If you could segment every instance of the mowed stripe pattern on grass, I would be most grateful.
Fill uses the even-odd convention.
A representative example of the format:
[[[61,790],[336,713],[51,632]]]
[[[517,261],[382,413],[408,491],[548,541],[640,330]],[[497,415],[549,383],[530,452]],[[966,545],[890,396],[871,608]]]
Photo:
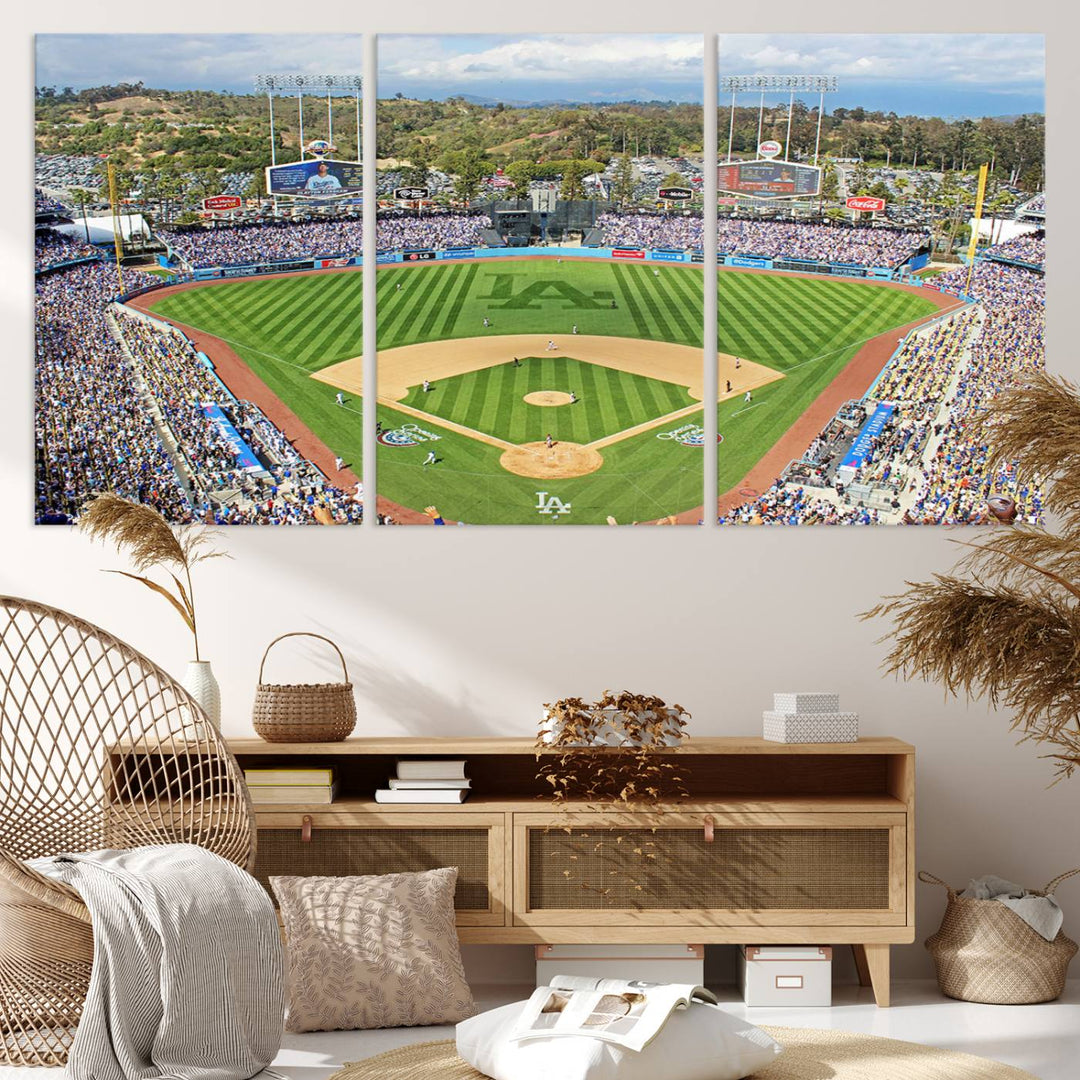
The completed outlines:
[[[552,334],[569,333],[575,323],[583,334],[639,338],[701,347],[703,316],[702,274],[694,269],[665,267],[657,276],[650,267],[569,259],[560,264],[549,258],[527,258],[517,262],[485,261],[432,264],[421,267],[382,267],[377,274],[378,346],[385,349],[421,342],[476,336],[525,333]],[[490,327],[483,328],[484,317],[490,319]]]
[[[718,279],[718,344],[721,351],[759,362],[783,371],[865,341],[892,326],[900,326],[928,314],[934,307],[928,300],[905,291],[847,281],[807,279],[790,276],[723,272]]]
[[[546,356],[522,358],[520,367],[507,363],[438,381],[427,392],[415,387],[404,401],[407,405],[516,444],[542,440],[549,432],[558,440],[585,444],[697,403],[682,386],[576,360],[570,356]],[[532,405],[523,400],[525,395],[545,389],[577,394],[578,403],[552,407]]]
[[[362,352],[362,273],[344,272],[211,285],[178,293],[159,302],[154,309],[163,316],[181,321],[251,350],[256,350],[280,363],[312,371]]]

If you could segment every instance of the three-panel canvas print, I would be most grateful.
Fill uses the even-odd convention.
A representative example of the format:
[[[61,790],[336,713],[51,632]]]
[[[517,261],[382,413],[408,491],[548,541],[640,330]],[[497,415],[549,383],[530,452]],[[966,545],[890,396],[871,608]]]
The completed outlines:
[[[70,524],[96,492],[111,491],[158,508],[172,523],[357,524],[367,515],[386,525],[973,524],[1041,520],[1040,494],[988,460],[975,424],[992,399],[1045,365],[1045,48],[1041,35],[943,34],[624,35],[379,35],[376,71],[366,71],[362,35],[42,35],[37,38],[35,134],[35,523]],[[362,486],[365,404],[374,429],[376,491]],[[373,277],[375,357],[365,356],[363,293]],[[717,48],[717,81],[706,83],[705,48]],[[365,94],[375,93],[373,130],[364,130]]]

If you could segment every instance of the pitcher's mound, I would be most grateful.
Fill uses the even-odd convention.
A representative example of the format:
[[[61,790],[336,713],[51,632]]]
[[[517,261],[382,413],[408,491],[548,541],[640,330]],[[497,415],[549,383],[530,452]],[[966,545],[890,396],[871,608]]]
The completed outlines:
[[[599,451],[576,443],[556,442],[550,450],[543,441],[521,445],[505,451],[500,458],[502,468],[517,475],[545,479],[569,478],[586,475],[599,469],[603,463],[603,458]]]
[[[542,406],[560,406],[570,404],[572,400],[569,393],[558,391],[543,390],[527,393],[522,400],[531,405]]]

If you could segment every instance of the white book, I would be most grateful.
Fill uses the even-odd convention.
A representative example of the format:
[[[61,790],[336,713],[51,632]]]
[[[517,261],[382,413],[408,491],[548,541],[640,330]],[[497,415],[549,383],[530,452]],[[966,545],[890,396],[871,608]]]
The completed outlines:
[[[439,789],[462,790],[471,788],[471,779],[433,779],[421,780],[392,778],[388,781],[390,789],[399,790],[428,790]]]
[[[397,778],[415,780],[454,779],[464,779],[466,762],[461,760],[421,759],[423,760],[401,760],[397,762]]]
[[[375,793],[375,802],[380,803],[463,803],[468,795],[468,791],[460,789],[377,789]]]

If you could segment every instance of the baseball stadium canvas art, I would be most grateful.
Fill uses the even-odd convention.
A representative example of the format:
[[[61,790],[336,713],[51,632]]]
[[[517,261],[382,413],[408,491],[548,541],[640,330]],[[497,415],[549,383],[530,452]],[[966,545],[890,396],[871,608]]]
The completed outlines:
[[[95,493],[107,490],[156,507],[170,521],[268,525],[358,523],[362,516],[360,401],[318,379],[321,370],[362,353],[361,102],[362,51],[360,35],[174,35],[75,34],[37,36],[35,114],[36,457],[35,522],[68,524]]]
[[[702,48],[700,35],[380,36],[378,43],[378,485],[380,521],[395,523],[540,524],[697,523],[701,518],[704,440]],[[359,372],[349,364],[322,373],[334,384],[356,392]]]
[[[1038,491],[1018,485],[1009,469],[991,473],[985,466],[987,447],[972,427],[988,400],[1045,364],[1044,41],[1038,34],[810,35],[721,35],[719,40],[718,181],[719,520],[723,524],[972,524],[1001,519],[1037,522],[1042,514]]]

